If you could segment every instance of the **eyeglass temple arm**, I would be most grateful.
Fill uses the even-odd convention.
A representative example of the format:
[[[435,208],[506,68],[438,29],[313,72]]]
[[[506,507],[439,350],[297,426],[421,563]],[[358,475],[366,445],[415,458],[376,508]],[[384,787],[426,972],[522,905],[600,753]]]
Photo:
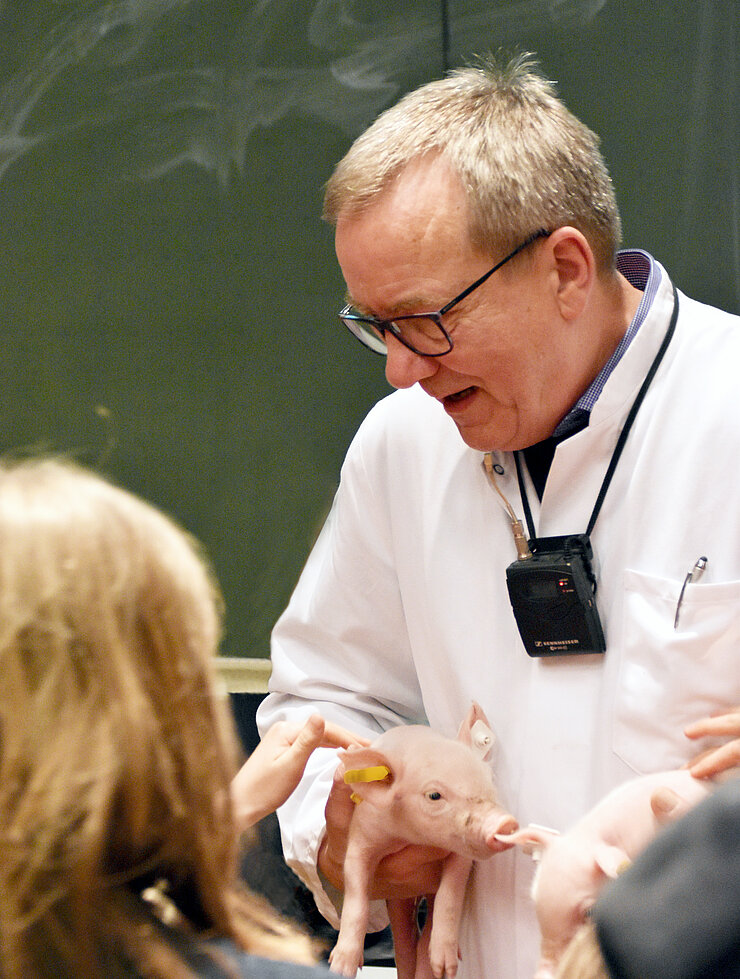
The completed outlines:
[[[544,229],[540,229],[531,235],[522,243],[492,268],[485,273],[438,312],[440,316],[447,312],[455,305],[464,299],[504,265],[536,240],[542,237],[547,237],[551,233]]]

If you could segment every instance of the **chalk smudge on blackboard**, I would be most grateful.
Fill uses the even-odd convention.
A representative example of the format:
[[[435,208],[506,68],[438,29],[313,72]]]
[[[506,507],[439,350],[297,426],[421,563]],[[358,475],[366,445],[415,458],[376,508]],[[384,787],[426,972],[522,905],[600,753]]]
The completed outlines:
[[[274,126],[294,112],[318,118],[353,136],[402,91],[411,65],[433,77],[439,70],[440,21],[434,4],[407,1],[402,12],[376,11],[369,0],[316,0],[303,23],[297,22],[292,0],[261,0],[243,9],[206,0],[120,0],[104,3],[67,1],[59,4],[59,21],[38,35],[26,53],[27,63],[0,85],[0,179],[17,160],[44,144],[80,138],[117,127],[122,146],[118,173],[106,175],[123,179],[153,179],[186,164],[205,169],[226,186],[232,174],[245,168],[250,134],[257,128]],[[454,48],[476,50],[489,39],[492,47],[540,24],[565,24],[593,19],[607,0],[469,0],[455,8]],[[212,39],[219,18],[230,22]]]

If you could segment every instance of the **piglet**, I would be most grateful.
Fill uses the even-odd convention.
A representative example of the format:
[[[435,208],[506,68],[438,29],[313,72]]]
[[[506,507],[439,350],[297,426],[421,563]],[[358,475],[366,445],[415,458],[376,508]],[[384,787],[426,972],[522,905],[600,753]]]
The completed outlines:
[[[344,867],[344,897],[338,940],[330,956],[331,971],[353,978],[361,964],[368,917],[370,884],[380,859],[411,844],[435,846],[446,852],[437,894],[428,898],[428,916],[420,939],[416,925],[415,900],[388,900],[388,905],[399,979],[438,979],[456,976],[458,960],[458,929],[466,886],[473,862],[508,848],[510,844],[498,842],[497,834],[513,833],[518,822],[497,801],[490,765],[486,763],[493,746],[493,734],[481,708],[474,703],[455,741],[421,725],[400,726],[387,731],[366,748],[352,747],[339,755],[344,780],[352,785],[356,804],[350,824]]]
[[[687,770],[681,769],[637,777],[615,788],[569,830],[563,834],[533,825],[499,838],[503,842],[513,842],[532,855],[539,862],[531,889],[541,933],[540,958],[534,979],[552,979],[559,959],[580,925],[584,922],[606,880],[616,877],[647,845],[661,828],[680,817],[712,791],[712,781],[694,779]]]

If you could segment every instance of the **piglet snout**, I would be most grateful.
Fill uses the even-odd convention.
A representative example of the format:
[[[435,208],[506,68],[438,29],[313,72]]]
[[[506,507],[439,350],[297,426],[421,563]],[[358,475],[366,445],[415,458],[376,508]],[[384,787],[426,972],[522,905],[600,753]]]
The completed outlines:
[[[496,853],[509,848],[513,845],[513,841],[509,842],[506,838],[520,828],[518,822],[512,814],[503,812],[489,816],[486,822],[484,832],[486,843],[491,852]]]

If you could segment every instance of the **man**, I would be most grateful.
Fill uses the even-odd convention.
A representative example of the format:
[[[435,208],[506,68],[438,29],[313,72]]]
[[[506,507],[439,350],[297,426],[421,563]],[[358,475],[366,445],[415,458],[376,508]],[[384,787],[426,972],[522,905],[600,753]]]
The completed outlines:
[[[333,510],[274,635],[271,693],[259,712],[261,726],[315,711],[368,737],[396,723],[424,722],[452,736],[474,698],[482,705],[498,739],[495,774],[504,804],[520,820],[564,829],[616,784],[640,772],[681,765],[698,749],[683,733],[684,725],[740,702],[737,648],[740,631],[740,508],[733,505],[733,466],[740,453],[736,373],[740,358],[740,321],[676,293],[666,271],[643,251],[620,253],[620,224],[611,183],[593,134],[569,113],[525,57],[507,65],[462,70],[411,93],[378,119],[343,158],[327,187],[326,216],[336,224],[336,250],[349,292],[343,321],[366,345],[386,355],[386,378],[399,390],[373,407],[348,452]],[[590,639],[573,652],[539,658],[526,653],[507,592],[506,568],[530,559],[517,524],[527,515],[529,538],[590,534],[599,621],[583,597]],[[462,924],[460,975],[468,979],[531,979],[539,940],[529,895],[531,860],[508,850],[477,866]],[[339,899],[343,843],[352,807],[342,786],[331,786],[335,759],[325,752],[312,760],[307,777],[282,813],[285,854],[328,916]],[[435,885],[438,855],[413,848],[379,867],[375,897],[419,893]],[[571,648],[569,639],[552,640],[557,614],[544,599],[536,623],[547,653]],[[583,544],[581,576],[590,581],[587,547]]]

